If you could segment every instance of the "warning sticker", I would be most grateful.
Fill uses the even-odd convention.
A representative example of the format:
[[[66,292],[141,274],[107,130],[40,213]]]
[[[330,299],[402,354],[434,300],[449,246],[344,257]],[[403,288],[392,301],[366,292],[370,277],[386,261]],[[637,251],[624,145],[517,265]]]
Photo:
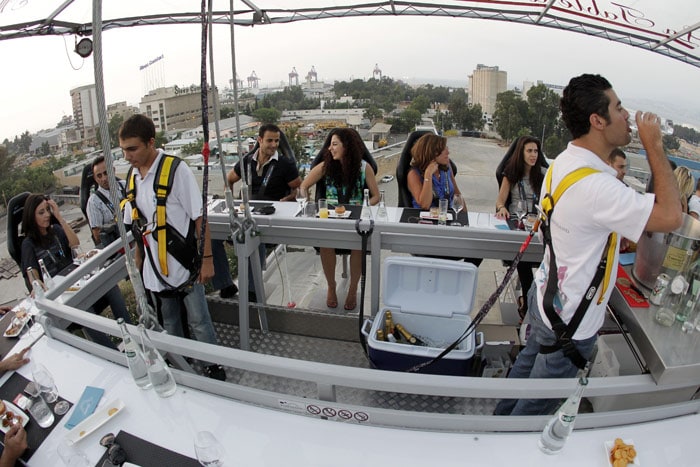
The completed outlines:
[[[322,406],[314,404],[306,404],[302,402],[280,399],[278,399],[278,405],[280,409],[296,413],[305,413],[312,416],[330,420],[345,421],[360,423],[369,421],[369,415],[365,412],[360,411],[356,412],[346,408],[340,408],[329,406]]]

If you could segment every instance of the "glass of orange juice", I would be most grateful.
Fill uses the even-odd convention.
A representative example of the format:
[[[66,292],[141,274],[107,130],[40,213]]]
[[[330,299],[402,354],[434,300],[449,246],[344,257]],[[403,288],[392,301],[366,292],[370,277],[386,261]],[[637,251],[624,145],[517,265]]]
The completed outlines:
[[[326,199],[319,199],[318,202],[319,214],[319,218],[328,218],[329,216],[327,201]]]

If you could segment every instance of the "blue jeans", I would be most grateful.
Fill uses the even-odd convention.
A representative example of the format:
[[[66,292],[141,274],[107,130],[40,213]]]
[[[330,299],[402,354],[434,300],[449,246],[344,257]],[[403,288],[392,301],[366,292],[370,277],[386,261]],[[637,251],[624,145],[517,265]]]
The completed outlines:
[[[213,260],[214,272],[214,276],[212,279],[212,285],[215,290],[220,290],[233,285],[228,259],[225,249],[223,240],[217,240],[211,239],[211,245]]]
[[[553,345],[556,341],[554,332],[546,326],[542,320],[539,308],[536,299],[536,284],[533,283],[528,293],[528,313],[531,325],[531,333],[525,347],[519,354],[509,374],[508,378],[574,378],[579,370],[561,350],[547,354],[539,353],[540,345]],[[553,413],[561,399],[504,399],[499,402],[494,412],[495,415],[543,415]],[[586,359],[590,359],[597,338],[594,334],[591,338],[579,341],[573,341],[581,356]]]
[[[108,291],[103,297],[102,303],[97,305],[104,305],[105,303],[109,305],[115,318],[123,318],[126,323],[132,324],[132,322],[127,309],[125,301],[118,286],[115,286]],[[94,342],[104,346],[117,349],[116,347],[105,333],[86,327],[85,326],[84,330],[91,340]],[[94,314],[99,314],[102,310],[94,305],[86,310]]]
[[[201,342],[213,344],[217,344],[217,340],[205,297],[204,288],[203,284],[195,284],[180,296],[166,297],[158,293],[154,298],[154,303],[159,303],[159,308],[163,318],[163,326],[168,333],[175,336],[183,337],[183,324],[181,318],[181,306],[185,306],[188,324],[192,330],[195,339]]]
[[[220,240],[211,240],[214,270],[215,273],[212,279],[212,287],[216,290],[220,290],[233,284],[231,273],[224,245],[224,241]],[[266,259],[266,245],[261,242],[258,252],[263,270],[265,269]],[[252,264],[249,260],[248,277],[248,290],[255,292],[252,269]]]

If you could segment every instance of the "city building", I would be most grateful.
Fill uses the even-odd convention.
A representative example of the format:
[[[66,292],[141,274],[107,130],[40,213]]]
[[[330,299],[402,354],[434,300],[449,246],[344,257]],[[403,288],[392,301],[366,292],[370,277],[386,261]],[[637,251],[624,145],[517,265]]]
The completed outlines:
[[[200,86],[194,85],[187,87],[180,87],[176,85],[169,87],[163,87],[152,90],[147,95],[143,96],[139,105],[140,113],[147,115],[152,119],[158,132],[162,131],[193,128],[200,122],[202,113],[201,102]],[[213,98],[209,98],[208,111],[210,121],[214,121]]]
[[[81,138],[84,142],[91,142],[95,140],[98,132],[99,122],[99,118],[97,108],[97,103],[96,88],[94,84],[90,84],[72,89],[70,91],[74,121]]]
[[[494,113],[496,106],[496,99],[498,94],[507,91],[507,71],[499,70],[499,66],[487,66],[479,63],[476,68],[469,77],[468,91],[469,104],[480,104],[483,112],[490,115]]]
[[[544,83],[539,79],[535,84],[531,81],[523,81],[522,96],[523,100],[527,100],[527,93],[531,88],[535,86],[544,85],[548,89],[554,92],[561,97],[563,93],[565,86],[563,85],[559,85],[547,83]]]
[[[139,108],[137,107],[128,105],[126,101],[122,101],[107,105],[107,118],[108,122],[112,120],[116,115],[120,115],[124,121],[125,120],[135,114],[139,113]]]

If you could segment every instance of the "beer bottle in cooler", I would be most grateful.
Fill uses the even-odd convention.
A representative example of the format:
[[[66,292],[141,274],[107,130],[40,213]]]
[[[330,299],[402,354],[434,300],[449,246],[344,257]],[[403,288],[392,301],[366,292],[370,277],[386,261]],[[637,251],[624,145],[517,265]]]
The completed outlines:
[[[405,340],[409,343],[413,345],[424,346],[425,344],[424,342],[409,332],[402,324],[396,323],[395,326],[396,329]]]

